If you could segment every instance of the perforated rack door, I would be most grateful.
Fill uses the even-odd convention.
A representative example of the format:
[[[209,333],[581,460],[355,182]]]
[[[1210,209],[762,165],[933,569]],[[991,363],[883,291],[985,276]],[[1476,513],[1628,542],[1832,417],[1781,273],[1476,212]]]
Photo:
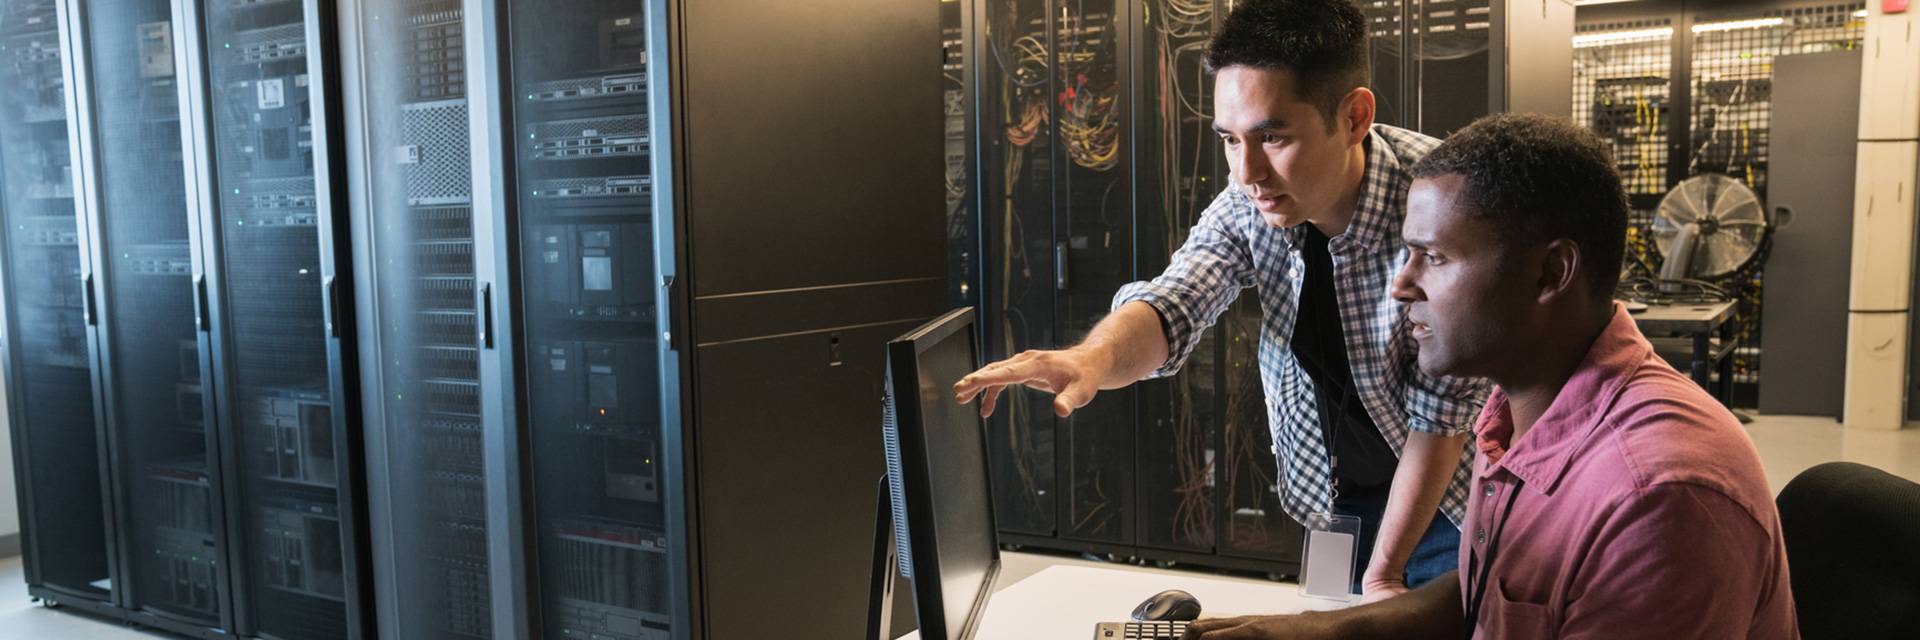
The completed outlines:
[[[201,348],[185,177],[176,41],[170,4],[164,0],[119,0],[87,3],[78,16],[84,33],[86,81],[92,123],[86,123],[94,180],[95,263],[103,272],[100,316],[106,401],[119,502],[116,519],[126,545],[121,551],[127,573],[115,579],[127,587],[129,609],[190,628],[220,627],[229,623],[222,504],[219,461],[212,453],[211,424],[205,412],[207,377],[200,364]]]
[[[984,2],[981,14],[986,22],[979,74],[981,197],[983,281],[982,288],[983,361],[1000,360],[1027,349],[1052,348],[1057,342],[1053,179],[1059,168],[1053,151],[1058,83],[1045,0],[996,0]],[[1003,532],[1052,538],[1060,528],[1057,447],[1063,442],[1048,400],[1042,395],[1013,389],[988,425],[997,523]]]
[[[647,41],[648,16],[636,4],[601,0],[508,2],[511,49],[504,54],[512,103],[507,161],[516,179],[509,192],[518,204],[522,323],[517,333],[526,371],[524,391],[533,492],[530,501],[541,584],[537,603],[544,637],[663,640],[683,631],[687,622],[676,617],[668,542],[667,483],[661,411],[655,268]]]
[[[362,122],[353,176],[364,184],[364,201],[355,203],[357,241],[359,304],[375,316],[356,336],[363,343],[361,371],[380,380],[366,389],[371,521],[377,558],[389,559],[375,568],[382,635],[466,639],[492,637],[494,620],[488,539],[492,523],[487,520],[480,370],[480,290],[476,286],[465,37],[470,21],[457,0],[377,0],[348,6],[341,14],[352,21],[347,48],[348,119]]]
[[[372,586],[349,587],[348,535],[342,524],[341,456],[349,454],[349,444],[336,440],[334,427],[339,401],[333,394],[322,293],[322,218],[316,189],[315,117],[330,117],[330,110],[316,103],[302,2],[209,2],[192,16],[206,45],[204,72],[191,79],[207,107],[201,127],[212,175],[201,203],[208,208],[209,294],[219,315],[215,325],[217,398],[235,464],[224,480],[236,498],[229,527],[244,580],[236,582],[236,607],[243,632],[297,640],[349,637],[349,597]]]
[[[28,582],[31,587],[49,586],[103,603],[111,596],[103,586],[109,577],[106,523],[100,504],[103,498],[94,416],[82,281],[82,257],[74,197],[66,97],[55,3],[51,0],[0,0],[0,149],[0,230],[5,319],[6,396],[17,465],[25,482],[19,488]]]
[[[1113,0],[1088,0],[1058,7],[1052,21],[1055,98],[1053,246],[1055,313],[1054,348],[1077,344],[1109,310],[1114,290],[1137,279],[1131,248],[1135,238],[1132,184],[1133,140],[1128,125],[1134,113],[1125,96],[1138,90],[1125,72],[1132,38],[1126,27],[1131,5]],[[1136,388],[1102,391],[1088,404],[1060,423],[1068,449],[1060,461],[1065,504],[1060,530],[1064,537],[1129,546],[1136,542],[1135,509]],[[1035,394],[1036,405],[1051,404],[1045,394]]]

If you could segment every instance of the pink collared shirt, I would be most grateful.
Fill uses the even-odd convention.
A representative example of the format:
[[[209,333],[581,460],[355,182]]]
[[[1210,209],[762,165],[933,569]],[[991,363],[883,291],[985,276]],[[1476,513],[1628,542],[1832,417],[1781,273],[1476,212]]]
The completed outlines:
[[[1479,449],[1462,537],[1460,572],[1464,593],[1472,557],[1484,558],[1517,480],[1524,480],[1503,532],[1475,635],[1482,640],[1568,638],[1638,639],[1794,639],[1799,637],[1778,516],[1756,450],[1737,420],[1713,398],[1658,357],[1623,307],[1616,305],[1615,315],[1541,419],[1515,443],[1506,393],[1496,387],[1476,426]]]

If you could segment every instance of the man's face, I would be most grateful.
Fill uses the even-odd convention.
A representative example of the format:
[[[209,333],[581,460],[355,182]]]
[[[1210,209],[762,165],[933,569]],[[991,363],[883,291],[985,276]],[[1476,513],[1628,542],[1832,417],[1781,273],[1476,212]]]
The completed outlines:
[[[1465,183],[1461,175],[1444,175],[1429,179],[1416,179],[1411,185],[1403,233],[1410,257],[1393,281],[1393,297],[1407,305],[1406,313],[1419,346],[1418,359],[1422,371],[1438,376],[1498,377],[1512,358],[1525,358],[1538,308],[1535,303],[1541,260],[1527,259],[1538,250],[1521,249],[1518,256],[1500,246],[1493,224],[1458,211],[1455,203]]]
[[[1351,119],[1343,113],[1331,127],[1317,107],[1301,97],[1293,72],[1233,65],[1216,73],[1214,129],[1222,138],[1233,182],[1251,199],[1267,224],[1276,227],[1292,227],[1330,212],[1337,205],[1344,190],[1349,149],[1360,141],[1347,133]]]

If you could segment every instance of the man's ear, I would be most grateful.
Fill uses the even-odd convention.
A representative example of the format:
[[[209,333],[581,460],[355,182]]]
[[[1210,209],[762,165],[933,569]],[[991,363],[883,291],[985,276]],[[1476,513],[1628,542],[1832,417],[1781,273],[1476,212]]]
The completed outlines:
[[[1342,99],[1338,119],[1343,126],[1341,131],[1349,145],[1359,144],[1368,134],[1376,116],[1376,98],[1369,88],[1357,87],[1348,92]]]
[[[1540,276],[1537,286],[1539,303],[1550,303],[1576,293],[1580,283],[1584,257],[1576,243],[1569,239],[1562,238],[1550,242],[1540,254]]]

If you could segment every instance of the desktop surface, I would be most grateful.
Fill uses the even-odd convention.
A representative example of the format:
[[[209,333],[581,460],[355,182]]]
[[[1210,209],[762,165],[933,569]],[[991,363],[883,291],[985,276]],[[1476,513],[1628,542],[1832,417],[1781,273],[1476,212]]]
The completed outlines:
[[[1192,594],[1204,605],[1203,617],[1231,617],[1241,615],[1294,613],[1342,608],[1347,604],[1301,596],[1295,583],[1257,584],[1202,575],[1072,566],[1053,566],[1000,590],[992,596],[985,616],[975,636],[975,640],[1077,640],[1091,637],[1097,623],[1125,621],[1133,608],[1148,597],[1168,589],[1180,589]],[[918,640],[917,632],[903,636],[901,640]]]

